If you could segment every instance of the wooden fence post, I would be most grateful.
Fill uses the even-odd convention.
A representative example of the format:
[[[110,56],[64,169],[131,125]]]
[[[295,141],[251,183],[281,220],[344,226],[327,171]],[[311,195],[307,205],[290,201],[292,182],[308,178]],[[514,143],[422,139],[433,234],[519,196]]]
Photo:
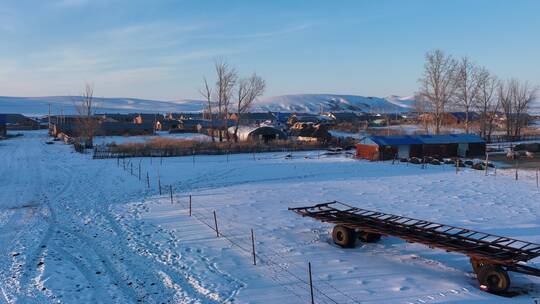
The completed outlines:
[[[215,225],[216,235],[216,237],[220,238],[219,237],[219,233],[217,221],[216,211],[214,209],[213,213]]]
[[[171,204],[173,204],[173,192],[172,185],[170,185],[170,196]]]
[[[130,175],[133,175],[133,163],[130,162]]]
[[[488,166],[489,168],[488,163],[489,165],[488,160],[488,154],[486,153],[485,168],[485,176],[489,175],[488,174]]]
[[[138,179],[140,182],[141,178],[141,164],[139,161],[138,170]]]
[[[456,170],[456,174],[458,174],[459,168],[460,160],[458,157],[455,164]]]
[[[253,229],[251,229],[251,233],[252,249],[253,261],[253,265],[256,265],[256,254],[255,247],[254,234]]]
[[[310,290],[311,300],[311,304],[313,304],[315,303],[314,300],[313,285],[312,276],[312,271],[311,264],[312,263],[308,262],[308,268],[309,280]]]
[[[516,158],[515,165],[515,180],[518,180],[518,161]]]
[[[147,188],[150,188],[149,174],[148,171],[146,176],[147,182]]]
[[[161,188],[160,175],[158,170],[158,181],[159,195],[162,195],[162,190]]]
[[[536,172],[536,185],[538,189],[539,186],[539,169],[537,169]]]

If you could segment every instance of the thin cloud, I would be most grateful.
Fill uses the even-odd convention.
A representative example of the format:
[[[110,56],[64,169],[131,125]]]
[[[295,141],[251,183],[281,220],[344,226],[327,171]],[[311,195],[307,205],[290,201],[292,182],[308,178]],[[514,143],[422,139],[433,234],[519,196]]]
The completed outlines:
[[[264,31],[253,33],[238,34],[228,35],[204,35],[198,37],[202,38],[209,38],[232,39],[246,39],[265,38],[285,35],[304,31],[309,29],[313,27],[313,24],[309,23],[297,25],[281,29],[270,31]]]
[[[83,7],[88,5],[93,2],[90,0],[59,0],[55,2],[52,4],[56,7],[61,8],[74,8]]]

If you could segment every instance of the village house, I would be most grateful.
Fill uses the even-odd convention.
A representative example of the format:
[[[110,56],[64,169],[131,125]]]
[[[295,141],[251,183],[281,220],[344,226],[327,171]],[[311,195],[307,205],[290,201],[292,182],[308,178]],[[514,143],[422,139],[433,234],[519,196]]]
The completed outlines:
[[[129,122],[119,122],[101,121],[95,116],[96,122],[95,136],[124,136],[147,135],[154,134],[154,123],[145,123],[137,124]],[[80,126],[76,120],[64,123],[52,123],[51,135],[57,137],[65,135],[72,137],[77,137],[80,133]]]
[[[296,122],[290,130],[290,136],[294,139],[301,141],[306,141],[310,142],[313,141],[324,142],[328,142],[332,137],[328,130],[326,125],[322,124]]]
[[[262,112],[258,113],[234,113],[229,115],[229,119],[237,121],[240,116],[240,124],[245,125],[258,126],[264,123],[267,124],[274,124],[277,120],[276,116],[270,112]]]
[[[424,157],[467,157],[484,156],[486,149],[486,143],[480,136],[473,134],[450,134],[446,135],[410,135],[388,136],[369,136],[362,138],[356,146],[356,157],[371,160],[386,160],[395,158]]]
[[[288,125],[292,126],[296,124],[297,123],[305,123],[322,124],[331,125],[335,124],[335,120],[333,118],[326,116],[307,113],[294,113],[288,118],[287,123]]]
[[[337,123],[355,123],[361,120],[360,119],[360,118],[356,113],[352,112],[330,112],[323,115],[329,117],[332,119]]]
[[[21,114],[3,114],[5,115],[5,119],[6,127],[9,130],[37,130],[41,127],[38,121],[34,119],[25,116]]]
[[[467,116],[465,112],[448,112],[443,114],[442,119],[442,123],[445,125],[459,125],[464,124],[466,120],[466,116]],[[434,122],[434,113],[423,113],[418,116],[418,120],[425,122]],[[468,117],[469,123],[475,122],[480,119],[480,115],[475,112],[469,112]]]

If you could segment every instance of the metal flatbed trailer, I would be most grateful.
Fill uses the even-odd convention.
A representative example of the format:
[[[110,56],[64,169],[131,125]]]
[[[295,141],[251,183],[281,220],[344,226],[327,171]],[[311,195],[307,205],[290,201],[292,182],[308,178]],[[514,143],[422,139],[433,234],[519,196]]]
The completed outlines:
[[[540,277],[540,269],[525,265],[525,262],[540,256],[540,244],[533,243],[458,227],[428,221],[363,209],[335,201],[306,207],[288,208],[300,215],[314,218],[321,221],[335,224],[332,234],[333,240],[337,245],[344,247],[354,247],[358,239],[367,242],[376,242],[383,236],[391,236],[400,238],[412,243],[420,243],[430,247],[442,249],[448,252],[456,252],[464,254],[470,257],[470,262],[480,284],[480,288],[492,293],[504,293],[510,285],[510,280],[507,272],[511,271]]]

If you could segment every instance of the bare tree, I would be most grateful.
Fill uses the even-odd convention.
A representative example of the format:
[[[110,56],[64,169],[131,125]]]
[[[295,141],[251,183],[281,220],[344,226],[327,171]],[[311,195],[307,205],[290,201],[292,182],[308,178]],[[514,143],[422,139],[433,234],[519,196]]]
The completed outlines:
[[[538,88],[532,86],[527,82],[513,81],[512,89],[513,105],[515,114],[514,125],[514,132],[513,136],[517,137],[521,136],[521,129],[529,123],[528,117],[528,113],[530,106],[535,99],[537,94]]]
[[[455,96],[455,105],[465,113],[465,133],[469,133],[470,112],[476,101],[478,93],[478,67],[467,58],[469,57],[463,57],[456,66],[456,70],[454,74]]]
[[[433,113],[435,128],[435,134],[439,134],[441,129],[446,109],[455,92],[454,73],[456,69],[456,63],[454,59],[440,50],[436,50],[426,53],[423,77],[419,80],[421,84],[420,93],[426,100],[429,110]]]
[[[418,114],[418,121],[421,122],[424,130],[424,133],[427,134],[429,133],[429,123],[430,121],[428,115],[428,108],[426,100],[426,98],[420,94],[417,94],[416,98],[414,99],[416,100],[415,105],[415,109]]]
[[[209,85],[206,78],[204,78],[203,81],[204,82],[203,86],[199,91],[202,96],[206,99],[207,104],[206,111],[204,111],[208,114],[208,118],[210,121],[210,133],[212,140],[212,142],[215,142],[214,127],[215,129],[214,122],[214,117],[212,105],[213,101],[212,100],[212,89]]]
[[[234,88],[236,84],[238,77],[236,70],[232,67],[226,62],[222,60],[217,60],[215,63],[215,69],[217,78],[216,81],[216,98],[218,110],[218,117],[221,122],[219,137],[220,142],[223,141],[223,134],[224,132],[229,140],[227,129],[228,125],[228,113],[230,102],[232,98]]]
[[[531,104],[536,98],[538,89],[537,87],[533,87],[527,82],[521,82],[515,79],[511,79],[500,83],[498,89],[498,95],[505,117],[505,125],[506,135],[517,138],[521,135],[522,128],[528,123],[527,114]]]
[[[480,135],[489,141],[494,127],[494,123],[500,108],[500,99],[496,97],[497,88],[499,84],[497,77],[491,74],[487,69],[482,67],[478,69],[477,78],[477,85],[478,90],[477,94],[477,98],[475,106],[480,114]]]
[[[250,77],[241,79],[238,84],[237,93],[237,105],[236,110],[237,114],[237,118],[234,131],[234,138],[237,143],[238,140],[237,132],[241,121],[242,115],[248,112],[251,107],[256,99],[262,95],[266,87],[265,81],[260,77],[254,73]]]
[[[75,104],[75,108],[78,114],[77,121],[77,127],[78,135],[84,142],[85,147],[89,148],[93,147],[93,139],[99,127],[99,123],[97,121],[93,116],[96,105],[94,101],[93,94],[93,86],[86,83],[84,92],[81,95],[81,100]]]
[[[510,81],[501,81],[498,86],[497,91],[497,97],[504,115],[505,119],[505,130],[507,136],[511,136],[513,132],[513,113],[513,108],[512,95],[510,87]]]

